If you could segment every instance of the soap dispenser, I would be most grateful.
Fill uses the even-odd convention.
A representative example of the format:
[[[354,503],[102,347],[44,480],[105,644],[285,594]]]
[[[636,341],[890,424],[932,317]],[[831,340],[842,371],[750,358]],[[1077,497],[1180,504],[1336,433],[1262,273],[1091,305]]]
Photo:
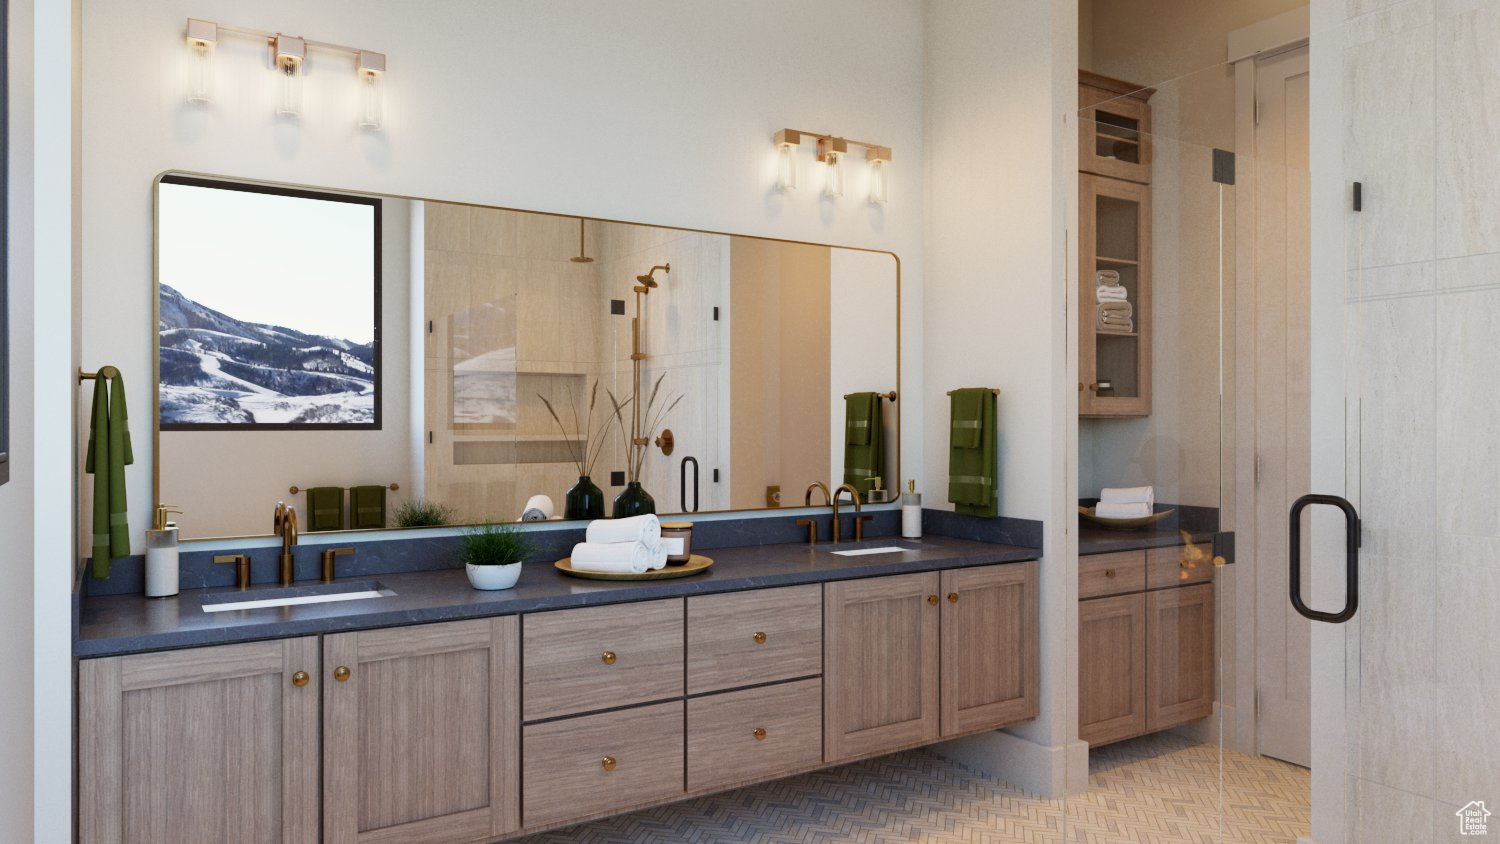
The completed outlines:
[[[153,598],[177,596],[179,590],[179,562],[178,529],[176,523],[168,520],[169,514],[182,514],[181,510],[171,505],[159,504],[155,510],[152,529],[146,532],[145,577],[145,596]]]
[[[902,537],[906,539],[920,539],[922,535],[922,517],[921,494],[915,491],[915,480],[909,480],[907,493],[903,494],[902,499],[901,511]]]

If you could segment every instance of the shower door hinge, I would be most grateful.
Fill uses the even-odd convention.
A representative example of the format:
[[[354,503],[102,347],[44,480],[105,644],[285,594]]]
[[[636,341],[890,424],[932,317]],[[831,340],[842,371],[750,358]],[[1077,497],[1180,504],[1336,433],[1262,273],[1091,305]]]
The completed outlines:
[[[1354,212],[1361,212],[1363,203],[1362,190],[1362,182],[1354,181],[1352,191],[1352,208]]]
[[[431,319],[428,322],[428,333],[430,334],[434,333],[434,323]]]
[[[713,316],[713,321],[717,322],[720,319],[719,308],[718,306],[714,306],[712,310]]]
[[[434,435],[432,431],[428,431],[428,443],[433,445],[434,441]]]

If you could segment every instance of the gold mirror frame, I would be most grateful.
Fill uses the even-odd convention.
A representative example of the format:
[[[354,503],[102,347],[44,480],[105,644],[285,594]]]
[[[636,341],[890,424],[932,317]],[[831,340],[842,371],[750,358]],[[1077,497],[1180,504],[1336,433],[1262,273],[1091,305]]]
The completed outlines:
[[[665,230],[852,251],[891,256],[895,263],[896,359],[894,415],[894,456],[888,473],[894,480],[892,491],[900,487],[901,460],[902,408],[903,403],[901,338],[902,322],[902,268],[900,255],[891,251],[843,245],[606,218],[399,194],[372,192],[174,169],[161,172],[152,181],[153,230],[151,290],[152,318],[150,329],[152,352],[152,491],[153,507],[161,505],[161,443],[159,374],[160,370],[160,343],[157,334],[160,321],[160,183],[167,176],[215,180],[272,188],[321,192],[376,198],[435,203],[579,220],[587,222],[646,227]],[[439,527],[392,527],[319,532],[317,536],[328,536],[421,530],[432,531],[457,531],[464,525],[446,525]],[[791,507],[734,508],[687,513],[670,512],[661,515],[690,517],[699,515],[741,513],[752,514],[799,509]],[[273,533],[224,536],[186,537],[182,542],[217,542],[273,537]],[[893,502],[869,506],[892,507]],[[559,520],[565,524],[585,520]],[[557,524],[558,519],[541,524]]]

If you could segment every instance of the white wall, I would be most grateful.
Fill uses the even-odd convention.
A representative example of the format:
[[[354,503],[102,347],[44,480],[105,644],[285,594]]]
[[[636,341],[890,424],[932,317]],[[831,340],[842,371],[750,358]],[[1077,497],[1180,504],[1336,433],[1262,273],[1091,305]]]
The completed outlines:
[[[897,370],[897,349],[887,339],[896,335],[899,313],[890,306],[896,295],[895,261],[887,254],[832,249],[829,258],[829,283],[832,312],[829,341],[830,375],[829,400],[829,475],[834,485],[842,482],[844,467],[845,419],[845,393],[868,391],[885,392],[899,389],[893,375]],[[905,478],[916,478],[909,465],[895,466],[893,436],[895,429],[893,412],[900,404],[882,403],[886,450],[886,489],[904,489]],[[920,411],[920,395],[913,394],[912,407]],[[796,490],[783,490],[790,503]]]
[[[135,408],[150,408],[151,179],[168,168],[550,211],[891,250],[902,257],[906,362],[920,361],[922,275],[922,6],[915,0],[831,0],[814,4],[775,0],[748,5],[649,0],[627,4],[548,0],[449,2],[440,16],[396,0],[242,4],[225,0],[86,0],[83,5],[83,361],[108,356],[125,370]],[[218,52],[218,99],[206,113],[181,104],[182,31],[188,15],[382,50],[389,56],[388,127],[382,136],[359,135],[353,127],[352,104],[338,100],[352,87],[347,59],[314,53],[308,62],[306,118],[297,126],[271,120],[263,44],[225,37]],[[837,204],[818,198],[810,143],[801,153],[804,188],[788,198],[774,191],[773,131],[787,126],[877,141],[895,148],[890,205],[872,208],[859,195],[858,165],[851,163],[851,188]],[[133,527],[141,531],[151,507],[150,448],[139,448],[129,483]],[[903,429],[904,466],[915,471],[922,460],[920,419],[908,419]],[[920,395],[922,372],[911,366],[903,381]]]
[[[1066,230],[1075,225],[1077,127],[1071,121],[1077,82],[1077,0],[1001,4],[983,0],[948,0],[926,6],[928,183],[926,255],[930,277],[941,280],[925,291],[925,387],[906,391],[921,398],[929,430],[922,477],[929,507],[946,505],[948,389],[976,386],[999,388],[1000,514],[1047,521],[1041,591],[1041,717],[1017,729],[943,746],[952,754],[1034,792],[1050,796],[1081,789],[1087,768],[1086,748],[1076,740],[1076,664],[1070,643],[1076,635],[1076,538],[1068,528],[1077,520],[1065,503],[1076,498],[1076,340],[1069,330],[1071,306],[1076,307],[1076,282],[1069,279]]]
[[[0,557],[7,566],[7,587],[0,598],[0,677],[0,742],[7,763],[0,770],[0,826],[14,839],[61,843],[71,840],[71,676],[70,591],[73,551],[73,442],[69,428],[55,423],[74,412],[74,361],[71,198],[73,191],[73,161],[67,139],[73,134],[72,66],[73,10],[69,4],[22,1],[9,3],[9,248],[11,481],[0,488]]]

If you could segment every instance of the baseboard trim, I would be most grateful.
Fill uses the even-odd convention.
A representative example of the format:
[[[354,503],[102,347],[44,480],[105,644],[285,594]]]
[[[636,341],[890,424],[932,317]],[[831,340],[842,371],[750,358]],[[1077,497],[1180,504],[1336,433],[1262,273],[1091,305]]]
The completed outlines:
[[[1251,752],[1238,746],[1237,709],[1235,705],[1215,702],[1212,714],[1205,718],[1170,729],[1172,733],[1206,744],[1219,744],[1221,740],[1220,725],[1222,724],[1222,745],[1224,749],[1247,753]]]
[[[1067,796],[1084,793],[1087,789],[1088,763],[1088,745],[1078,741],[1056,746],[1043,745],[1004,731],[994,731],[940,743],[929,748],[941,755],[1045,799],[1060,799]]]

